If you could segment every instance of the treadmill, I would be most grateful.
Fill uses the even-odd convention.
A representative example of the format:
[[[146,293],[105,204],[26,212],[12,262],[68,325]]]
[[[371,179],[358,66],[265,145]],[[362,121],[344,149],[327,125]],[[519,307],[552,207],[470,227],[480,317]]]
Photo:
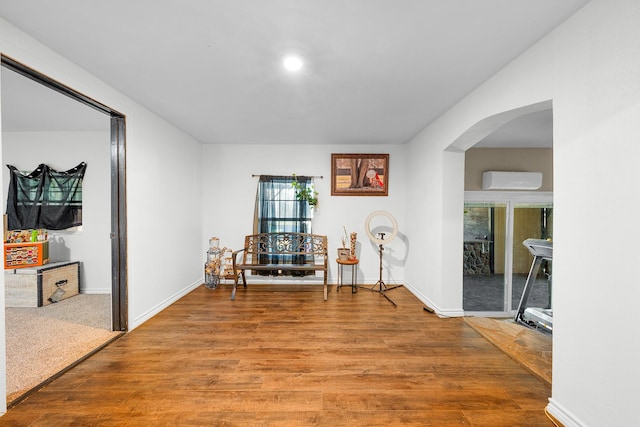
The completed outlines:
[[[530,307],[526,308],[527,301],[536,280],[537,275],[543,260],[552,261],[553,255],[553,245],[551,241],[539,239],[526,239],[523,243],[534,257],[523,291],[523,293],[514,320],[531,327],[540,328],[551,333],[553,329],[553,313],[551,305],[551,297],[547,308]],[[551,295],[551,288],[549,292]]]

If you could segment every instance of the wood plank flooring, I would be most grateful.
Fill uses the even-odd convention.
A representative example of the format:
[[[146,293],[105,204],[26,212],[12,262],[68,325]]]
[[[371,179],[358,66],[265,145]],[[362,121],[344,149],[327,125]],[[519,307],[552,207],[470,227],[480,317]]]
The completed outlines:
[[[23,401],[0,418],[0,425],[25,426],[76,425],[120,426],[191,425],[258,426],[554,426],[543,412],[551,392],[549,385],[510,358],[458,318],[443,319],[424,311],[422,303],[403,287],[386,293],[399,306],[395,307],[380,294],[362,289],[354,295],[346,287],[338,292],[331,286],[328,301],[323,301],[322,286],[250,286],[239,290],[235,302],[230,301],[230,284],[214,290],[202,286]]]
[[[552,381],[552,337],[545,333],[531,329],[515,322],[511,319],[503,319],[472,317],[466,317],[464,321],[508,355],[529,369],[547,383],[551,385]]]

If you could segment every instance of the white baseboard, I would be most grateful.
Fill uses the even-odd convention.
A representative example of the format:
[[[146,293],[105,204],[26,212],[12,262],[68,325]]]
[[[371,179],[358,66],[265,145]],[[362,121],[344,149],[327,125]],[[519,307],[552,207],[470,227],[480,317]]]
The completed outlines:
[[[203,284],[203,280],[202,278],[197,281],[189,285],[180,291],[171,296],[141,315],[135,318],[133,322],[129,322],[129,332],[133,330],[175,302],[195,289]]]
[[[444,318],[453,317],[464,317],[464,310],[460,309],[453,309],[443,308],[434,303],[425,296],[418,291],[409,283],[404,283],[404,286],[430,309],[434,310],[435,314],[439,316]]]
[[[564,427],[583,427],[587,425],[578,420],[574,415],[552,398],[550,398],[549,403],[546,408],[546,411],[564,425]]]
[[[96,288],[89,289],[85,289],[81,288],[80,291],[81,294],[99,295],[103,295],[106,294],[110,295],[112,292],[111,288],[100,288],[96,289]]]

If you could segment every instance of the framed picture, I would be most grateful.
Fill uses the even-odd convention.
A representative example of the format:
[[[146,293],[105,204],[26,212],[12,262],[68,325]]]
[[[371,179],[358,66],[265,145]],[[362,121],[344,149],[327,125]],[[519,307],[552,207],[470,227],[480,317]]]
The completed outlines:
[[[331,158],[331,196],[388,196],[389,154],[340,154],[332,153]]]

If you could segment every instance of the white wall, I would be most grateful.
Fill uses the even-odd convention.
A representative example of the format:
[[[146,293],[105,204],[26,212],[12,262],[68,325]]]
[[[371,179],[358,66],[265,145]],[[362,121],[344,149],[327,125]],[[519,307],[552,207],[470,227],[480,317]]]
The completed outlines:
[[[127,271],[128,281],[128,310],[129,328],[133,329],[183,295],[202,283],[202,241],[204,234],[202,228],[202,147],[200,143],[120,93],[23,33],[0,18],[0,52],[126,115],[126,200],[128,243]],[[5,363],[0,363],[0,395],[6,394]],[[0,331],[0,355],[5,355],[4,327]],[[4,319],[4,295],[0,292],[0,326]],[[0,404],[0,412],[4,412],[5,404],[3,399]]]
[[[375,284],[379,277],[379,262],[377,248],[365,235],[365,220],[370,213],[377,210],[385,210],[392,214],[398,223],[399,236],[385,248],[383,280],[387,283],[404,282],[404,263],[410,247],[410,241],[405,231],[405,218],[407,214],[403,208],[407,183],[405,164],[404,147],[396,145],[380,146],[356,145],[344,146],[322,145],[230,145],[205,145],[203,151],[203,165],[205,185],[203,190],[204,214],[203,264],[209,237],[215,236],[220,237],[220,245],[236,250],[242,247],[245,235],[252,233],[254,209],[258,178],[251,175],[290,175],[294,173],[301,175],[324,176],[315,180],[315,187],[319,194],[319,203],[314,215],[312,226],[314,233],[328,236],[330,268],[329,281],[335,283],[337,270],[336,259],[344,224],[349,232],[354,231],[358,233],[358,253],[360,260],[358,275],[360,281]],[[387,197],[377,196],[355,197],[331,196],[331,153],[389,153],[389,193]],[[383,216],[372,223],[372,228],[391,225]]]
[[[44,163],[59,171],[68,170],[84,161],[88,165],[83,182],[83,225],[81,231],[50,231],[50,262],[63,261],[81,261],[81,293],[111,293],[111,250],[110,229],[111,225],[110,180],[110,148],[109,117],[104,114],[105,131],[79,132],[4,132],[2,154],[3,166],[10,164],[21,170],[34,170],[40,163]],[[9,168],[3,167],[4,191],[4,205],[6,208],[6,198],[9,181]]]
[[[407,200],[421,200],[415,208],[426,215],[426,222],[410,221],[408,232],[415,241],[433,235],[440,236],[434,247],[417,247],[408,260],[406,272],[408,281],[434,301],[441,312],[456,311],[461,307],[460,241],[463,226],[462,209],[463,185],[459,178],[465,150],[490,129],[500,124],[500,113],[531,105],[533,110],[552,99],[554,116],[554,313],[553,386],[548,410],[567,426],[621,426],[640,425],[636,388],[640,380],[640,334],[636,331],[640,317],[635,303],[640,296],[634,252],[629,248],[640,236],[635,217],[640,200],[635,170],[640,153],[640,78],[640,2],[633,0],[593,0],[571,18],[420,133],[408,146],[409,167],[417,171],[417,180],[434,184],[425,191],[426,199],[415,197],[424,191],[415,185],[410,188]],[[440,277],[423,277],[421,271],[440,271]],[[413,168],[420,163],[427,163],[423,169]]]

